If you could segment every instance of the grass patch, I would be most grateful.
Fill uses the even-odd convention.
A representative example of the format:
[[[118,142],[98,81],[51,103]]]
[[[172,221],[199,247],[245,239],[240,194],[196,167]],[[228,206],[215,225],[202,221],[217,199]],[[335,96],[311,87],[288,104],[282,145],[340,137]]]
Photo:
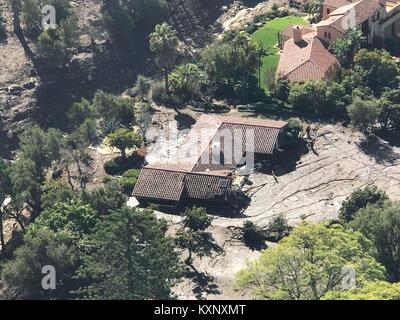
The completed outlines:
[[[289,24],[308,25],[308,23],[303,17],[293,16],[286,16],[288,17],[279,18],[269,21],[261,28],[252,34],[251,36],[254,41],[260,43],[266,51],[267,55],[262,59],[261,78],[261,86],[263,89],[267,89],[266,82],[266,72],[271,69],[276,71],[279,61],[278,49],[274,47],[278,44],[278,33],[288,27]]]

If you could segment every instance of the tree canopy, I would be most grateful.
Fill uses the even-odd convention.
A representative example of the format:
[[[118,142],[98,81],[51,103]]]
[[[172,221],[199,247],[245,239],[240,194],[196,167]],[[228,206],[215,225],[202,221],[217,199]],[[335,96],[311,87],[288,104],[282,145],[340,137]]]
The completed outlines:
[[[345,230],[341,225],[313,224],[304,223],[292,231],[290,235],[285,238],[278,244],[263,251],[259,259],[251,263],[237,275],[237,283],[240,288],[250,288],[256,298],[267,299],[300,300],[317,300],[324,296],[328,291],[345,289],[346,270],[351,269],[355,271],[356,277],[355,282],[358,287],[370,280],[385,280],[384,267],[377,262],[372,256],[373,248],[371,243],[361,233]]]

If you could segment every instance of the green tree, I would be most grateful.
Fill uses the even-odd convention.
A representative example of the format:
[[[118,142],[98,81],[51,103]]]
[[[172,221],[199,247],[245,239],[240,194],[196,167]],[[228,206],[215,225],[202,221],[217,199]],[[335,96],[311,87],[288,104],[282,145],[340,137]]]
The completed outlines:
[[[124,300],[147,299],[166,299],[170,297],[170,289],[179,275],[179,267],[178,256],[174,249],[173,239],[166,237],[167,225],[165,221],[159,220],[149,211],[123,208],[102,219],[97,225],[95,231],[88,241],[88,254],[84,256],[84,263],[79,275],[85,279],[90,279],[92,283],[81,290],[88,299],[119,299]]]
[[[139,147],[142,143],[142,138],[140,134],[131,130],[120,128],[122,129],[118,129],[114,132],[108,135],[109,142],[111,146],[118,148],[121,152],[122,158],[125,159],[127,158],[126,151],[127,148]]]
[[[384,130],[391,130],[400,131],[400,89],[392,89],[390,90],[386,90],[382,95],[379,101],[380,109],[380,114],[378,120]]]
[[[39,217],[30,225],[24,237],[24,244],[16,250],[14,259],[4,264],[3,278],[6,282],[17,294],[17,298],[30,299],[64,299],[72,297],[71,291],[79,289],[79,284],[73,277],[80,264],[79,248],[83,239],[91,233],[97,221],[94,210],[78,199],[74,199],[67,202],[58,202],[43,211]],[[41,285],[42,269],[46,265],[55,266],[57,279],[56,290],[43,290]]]
[[[2,280],[15,299],[65,299],[70,298],[69,291],[74,287],[72,279],[73,274],[78,258],[77,253],[77,249],[73,240],[67,232],[56,232],[46,229],[44,229],[37,233],[34,233],[24,236],[24,244],[15,250],[14,259],[9,261],[4,264],[2,272]],[[56,290],[43,290],[41,283],[43,276],[41,268],[47,265],[55,266],[56,272]]]
[[[361,209],[366,207],[370,204],[375,204],[382,205],[388,198],[385,192],[379,189],[375,186],[367,186],[367,187],[355,190],[342,204],[340,209],[339,216],[340,220],[344,222],[348,222],[352,220],[355,214]]]
[[[67,114],[68,117],[70,121],[73,126],[78,126],[83,123],[86,119],[92,116],[92,112],[93,112],[91,104],[87,99],[83,98],[82,97],[81,101],[73,103],[73,104]]]
[[[353,127],[362,131],[366,133],[371,131],[374,127],[377,122],[379,115],[380,110],[378,104],[376,100],[365,101],[358,97],[356,97],[353,102],[348,108],[348,113],[351,123]]]
[[[183,100],[188,102],[192,100],[197,100],[202,98],[204,90],[208,85],[208,78],[206,72],[201,70],[197,64],[188,63],[176,67],[174,71],[169,75],[170,89],[173,94],[183,98]]]
[[[377,262],[371,254],[373,245],[359,233],[348,231],[339,225],[329,226],[325,224],[311,224],[305,223],[296,228],[292,233],[278,244],[263,251],[259,259],[251,263],[237,275],[237,283],[240,288],[248,288],[252,289],[254,296],[261,299],[306,300],[318,300],[328,292],[334,290],[343,291],[342,282],[345,276],[344,267],[352,267],[357,274],[356,285],[360,286],[367,281],[384,279],[384,267]]]
[[[169,73],[170,69],[174,66],[176,59],[178,53],[177,48],[179,41],[176,31],[172,27],[166,23],[163,23],[156,26],[154,32],[150,36],[150,47],[151,51],[155,54],[156,58],[156,63],[162,70],[164,74],[165,88],[167,94],[170,94],[169,79]]]
[[[211,254],[211,250],[209,244],[210,238],[210,234],[205,231],[211,224],[213,218],[207,214],[205,209],[194,206],[194,207],[190,209],[186,209],[183,215],[183,224],[182,228],[178,230],[176,240],[178,245],[183,249],[188,250],[188,256],[185,262],[187,265],[191,266],[193,261],[193,253],[200,257]]]
[[[259,93],[258,88],[258,81],[256,76],[260,61],[259,58],[259,45],[252,40],[249,34],[245,32],[241,32],[231,41],[226,41],[222,43],[217,43],[209,47],[201,53],[201,64],[208,75],[212,86],[215,86],[218,93],[228,97],[235,95],[244,99],[248,99],[255,96]]]
[[[97,216],[101,216],[108,215],[113,211],[119,209],[125,205],[128,199],[123,193],[120,184],[113,182],[108,182],[103,186],[90,191],[83,190],[81,194],[81,198],[83,202],[90,205],[95,211]]]
[[[166,19],[168,14],[168,8],[164,0],[148,0],[144,1],[132,0],[110,0],[106,1],[102,1],[102,21],[111,37],[120,44],[125,45],[129,45],[136,41],[145,35],[149,34],[157,24]]]
[[[395,202],[393,203],[388,202],[383,205],[370,205],[358,211],[349,225],[352,229],[359,231],[372,241],[377,249],[377,260],[385,266],[389,276],[389,280],[396,282],[400,280],[400,204]]]
[[[343,65],[347,65],[351,60],[355,50],[357,48],[364,42],[366,41],[366,39],[362,32],[360,28],[353,28],[348,31],[345,37],[339,38],[330,44],[329,50],[338,58]]]
[[[133,100],[129,98],[116,96],[112,94],[105,92],[101,90],[97,90],[92,101],[92,108],[94,116],[95,117],[101,120],[103,134],[107,134],[114,131],[121,125],[125,126],[131,124],[134,119],[134,109]]]
[[[328,293],[322,297],[322,300],[400,300],[400,283],[390,283],[382,281],[375,281],[371,282],[367,282],[362,288],[354,288],[347,291],[341,292],[333,291]]]
[[[138,75],[137,79],[133,88],[133,94],[140,100],[147,100],[149,92],[150,92],[151,84],[151,83],[150,79],[142,75]]]
[[[354,67],[360,67],[365,72],[365,76],[364,80],[367,86],[371,88],[375,94],[379,94],[384,91],[385,88],[393,88],[398,87],[398,80],[399,70],[396,63],[388,52],[384,50],[378,50],[376,49],[371,51],[366,49],[361,49],[356,54],[354,58]]]
[[[123,190],[126,195],[130,197],[132,194],[134,187],[135,186],[138,179],[140,173],[140,169],[130,169],[123,173],[122,177],[120,181]]]

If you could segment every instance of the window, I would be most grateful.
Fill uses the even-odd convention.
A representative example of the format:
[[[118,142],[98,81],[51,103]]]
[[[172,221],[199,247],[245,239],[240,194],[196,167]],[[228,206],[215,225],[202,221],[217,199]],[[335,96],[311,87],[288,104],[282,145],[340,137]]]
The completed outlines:
[[[328,7],[327,10],[327,14],[329,15],[331,11]]]
[[[325,32],[324,35],[325,38],[329,37],[327,36],[327,32]]]
[[[328,35],[329,41],[331,38],[331,33],[329,31]]]

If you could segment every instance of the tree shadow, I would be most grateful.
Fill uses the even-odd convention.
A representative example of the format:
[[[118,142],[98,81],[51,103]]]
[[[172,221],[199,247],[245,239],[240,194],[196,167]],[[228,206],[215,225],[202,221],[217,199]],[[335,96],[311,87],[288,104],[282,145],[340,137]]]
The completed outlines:
[[[303,141],[294,147],[283,150],[275,154],[267,164],[261,168],[256,171],[265,174],[273,174],[278,177],[287,174],[296,170],[298,162],[302,156],[306,154],[310,151],[306,143]]]
[[[177,110],[177,116],[176,114],[175,119],[177,122],[178,126],[178,130],[182,130],[189,129],[196,123],[196,120],[188,114],[180,112],[181,111]]]
[[[367,155],[372,157],[379,163],[393,163],[400,158],[400,154],[396,153],[393,149],[389,144],[389,143],[383,140],[375,135],[368,135],[358,144],[359,148]]]
[[[219,287],[215,282],[215,277],[211,276],[206,272],[200,272],[192,266],[190,271],[188,271],[187,276],[192,280],[194,284],[194,288],[192,290],[197,300],[204,300],[206,299],[205,295],[213,294],[216,295],[221,294]]]

